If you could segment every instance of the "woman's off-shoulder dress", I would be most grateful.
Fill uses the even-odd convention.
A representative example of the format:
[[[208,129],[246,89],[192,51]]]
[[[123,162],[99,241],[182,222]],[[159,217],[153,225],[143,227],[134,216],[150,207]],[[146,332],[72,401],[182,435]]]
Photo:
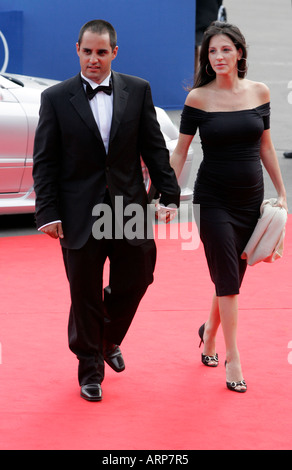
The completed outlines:
[[[255,108],[236,111],[208,112],[185,105],[182,114],[180,132],[189,135],[194,135],[199,128],[203,157],[195,182],[193,203],[200,206],[200,219],[197,223],[199,227],[200,235],[204,248],[211,278],[215,285],[217,296],[234,295],[238,294],[247,265],[245,260],[241,259],[241,254],[255,227],[260,213],[260,206],[263,200],[264,192],[263,174],[260,153],[261,137],[265,129],[269,129],[270,105],[267,103]]]

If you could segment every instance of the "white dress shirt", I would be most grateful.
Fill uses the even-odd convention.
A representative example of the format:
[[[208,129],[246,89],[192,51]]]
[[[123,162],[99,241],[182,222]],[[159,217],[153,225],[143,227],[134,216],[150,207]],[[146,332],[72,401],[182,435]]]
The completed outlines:
[[[100,131],[101,136],[107,153],[109,144],[109,138],[112,120],[113,108],[113,92],[110,96],[103,92],[98,92],[89,102],[90,106],[96,122]],[[85,77],[81,74],[82,78],[88,82],[91,86],[94,89],[101,85],[105,86],[109,86],[111,74],[107,77],[105,79],[102,83],[98,84],[89,79]],[[84,83],[84,89],[86,86]]]

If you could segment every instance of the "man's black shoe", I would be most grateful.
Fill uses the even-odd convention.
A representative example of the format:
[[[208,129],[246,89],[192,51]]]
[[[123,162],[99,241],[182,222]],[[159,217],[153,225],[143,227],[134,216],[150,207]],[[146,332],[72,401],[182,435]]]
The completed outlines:
[[[103,354],[104,352],[104,359],[107,364],[115,371],[117,372],[121,372],[125,369],[125,365],[123,357],[120,349],[118,345],[107,343],[105,343],[104,349]]]
[[[284,157],[287,158],[292,158],[292,152],[284,152]]]
[[[81,397],[85,399],[86,400],[95,402],[97,401],[101,401],[102,399],[102,390],[100,384],[86,384],[81,386],[81,394],[80,392]]]

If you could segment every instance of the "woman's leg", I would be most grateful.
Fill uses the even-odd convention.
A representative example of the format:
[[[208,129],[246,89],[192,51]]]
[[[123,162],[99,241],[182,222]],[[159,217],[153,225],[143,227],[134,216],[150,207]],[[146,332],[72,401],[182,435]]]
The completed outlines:
[[[218,297],[218,301],[220,316],[226,347],[226,382],[238,382],[243,380],[240,358],[237,343],[238,308],[238,295],[234,295],[230,296],[226,296]],[[238,390],[245,388],[247,388],[239,384],[236,388]]]
[[[216,336],[218,328],[220,324],[220,318],[218,298],[215,293],[213,297],[209,317],[205,324],[204,335],[204,347],[203,354],[209,356],[214,356],[216,353]]]

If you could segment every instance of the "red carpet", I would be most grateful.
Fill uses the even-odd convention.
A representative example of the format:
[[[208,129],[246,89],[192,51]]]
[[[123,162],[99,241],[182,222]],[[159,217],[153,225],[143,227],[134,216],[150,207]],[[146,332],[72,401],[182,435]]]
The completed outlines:
[[[248,386],[248,393],[242,395],[228,391],[225,386],[224,347],[221,329],[218,339],[218,352],[221,363],[217,369],[206,368],[201,363],[197,330],[207,317],[213,290],[201,246],[196,251],[182,251],[179,240],[158,240],[158,259],[154,283],[149,289],[141,304],[131,329],[123,345],[126,369],[122,374],[116,374],[107,367],[103,388],[104,398],[101,403],[88,403],[80,398],[77,380],[77,361],[67,348],[67,325],[69,296],[59,244],[43,235],[6,238],[0,238],[0,287],[1,291],[0,322],[1,363],[0,372],[0,450],[88,449],[109,450],[277,449],[292,449],[292,429],[291,425],[292,405],[291,395],[292,377],[292,303],[291,299],[292,233],[292,215],[288,220],[284,257],[272,265],[264,263],[248,269],[240,299],[239,342],[244,373]]]

